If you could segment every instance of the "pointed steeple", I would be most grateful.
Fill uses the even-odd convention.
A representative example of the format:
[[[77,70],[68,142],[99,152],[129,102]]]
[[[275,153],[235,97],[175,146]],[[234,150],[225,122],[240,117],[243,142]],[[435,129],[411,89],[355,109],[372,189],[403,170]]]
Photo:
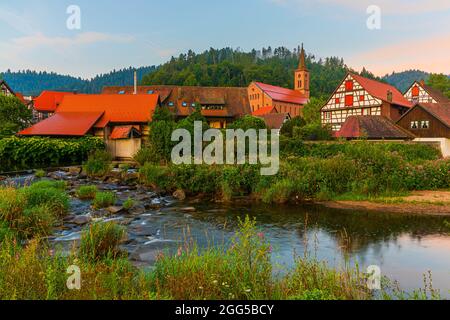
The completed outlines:
[[[301,53],[300,51],[299,65],[297,70],[303,71],[307,71],[306,62],[306,56],[303,44],[302,42]]]

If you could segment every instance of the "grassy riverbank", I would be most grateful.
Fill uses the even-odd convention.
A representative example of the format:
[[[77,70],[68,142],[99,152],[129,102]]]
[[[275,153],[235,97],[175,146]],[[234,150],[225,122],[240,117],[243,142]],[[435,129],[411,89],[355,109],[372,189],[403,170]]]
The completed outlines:
[[[164,166],[147,163],[140,170],[142,183],[170,193],[180,188],[190,195],[207,194],[226,201],[238,196],[248,196],[266,203],[284,203],[292,201],[315,200],[319,201],[339,199],[345,197],[355,199],[383,199],[401,196],[411,191],[450,189],[450,160],[439,159],[438,154],[432,147],[420,145],[408,145],[391,143],[385,144],[376,144],[365,142],[352,143],[316,144],[307,146],[301,144],[284,148],[284,156],[281,161],[279,174],[272,176],[260,176],[260,166],[206,166],[190,165],[176,166],[172,165]]]
[[[428,286],[426,290],[418,291],[408,294],[385,284],[383,291],[374,296],[367,286],[367,276],[356,266],[344,266],[340,269],[334,269],[308,255],[297,257],[294,267],[283,275],[274,275],[270,259],[273,249],[263,233],[257,228],[255,221],[248,218],[241,222],[230,246],[199,249],[196,244],[188,239],[180,245],[176,254],[161,252],[153,269],[149,271],[135,268],[128,260],[127,256],[119,247],[126,239],[125,228],[112,222],[96,222],[85,227],[78,246],[68,255],[52,248],[45,239],[52,234],[53,228],[61,224],[68,210],[65,182],[42,181],[28,187],[16,189],[11,187],[0,188],[0,221],[1,225],[0,250],[0,299],[52,300],[79,299],[87,300],[94,299],[181,299],[192,300],[215,299],[224,300],[245,299],[254,300],[277,299],[319,300],[386,299],[440,299],[439,294]],[[70,266],[76,266],[81,272],[81,290],[71,290],[67,289],[68,271]],[[91,187],[78,188],[77,196],[95,200],[99,193]]]

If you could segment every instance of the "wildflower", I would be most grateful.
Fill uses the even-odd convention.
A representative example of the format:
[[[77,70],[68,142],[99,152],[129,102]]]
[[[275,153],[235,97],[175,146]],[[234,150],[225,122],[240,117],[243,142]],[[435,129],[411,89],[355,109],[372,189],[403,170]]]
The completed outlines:
[[[257,234],[258,237],[262,240],[263,240],[265,236],[264,233],[261,232]]]
[[[247,289],[246,288],[245,293],[250,293],[251,291],[251,289]]]
[[[217,279],[216,281],[215,279],[212,283],[215,285],[219,284],[218,283]]]
[[[178,257],[181,257],[183,253],[183,251],[181,247],[179,247],[177,254]]]

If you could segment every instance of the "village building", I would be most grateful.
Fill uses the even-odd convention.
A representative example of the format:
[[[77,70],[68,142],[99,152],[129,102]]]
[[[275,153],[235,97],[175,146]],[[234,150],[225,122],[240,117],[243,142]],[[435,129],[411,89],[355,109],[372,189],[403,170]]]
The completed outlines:
[[[18,92],[14,92],[8,84],[4,80],[0,80],[0,94],[1,94],[5,96],[14,96],[18,98],[25,106],[29,106],[30,102],[31,99],[28,97],[26,97],[22,94]]]
[[[149,123],[156,108],[160,103],[158,94],[118,95],[103,94],[99,95],[73,94],[64,97],[59,106],[55,111],[54,115],[18,133],[19,136],[66,137],[81,137],[87,135],[101,137],[106,143],[109,151],[116,159],[129,159],[133,157],[149,136]]]
[[[411,102],[406,99],[400,91],[391,85],[363,77],[352,73],[348,73],[345,78],[333,94],[326,104],[321,110],[322,115],[322,124],[329,126],[335,132],[340,130],[349,117],[354,116],[382,116],[394,122],[398,121],[413,105]]]
[[[264,120],[269,130],[270,129],[281,129],[285,123],[292,119],[291,115],[288,113],[278,113],[275,107],[264,107],[252,113],[253,116],[261,119]]]
[[[335,135],[336,138],[343,138],[349,140],[363,138],[369,140],[412,140],[416,137],[412,133],[405,129],[383,116],[364,116],[358,115],[348,117],[346,121],[341,128]]]
[[[70,92],[47,91],[43,91],[40,95],[32,100],[31,108],[33,112],[33,122],[35,123],[46,119],[54,114],[66,95],[73,95],[76,93]]]
[[[158,94],[160,98],[162,106],[168,108],[175,116],[177,121],[187,117],[193,113],[197,108],[201,108],[201,113],[207,120],[211,128],[225,128],[236,119],[251,113],[248,101],[246,88],[228,87],[205,87],[183,86],[158,85],[152,86],[124,86],[120,87],[114,86],[103,88],[103,94],[130,95],[136,94],[141,95],[149,95]]]
[[[294,74],[294,90],[275,86],[258,82],[252,82],[248,88],[248,97],[252,114],[257,114],[261,115],[261,110],[265,111],[270,110],[276,113],[288,113],[292,118],[302,116],[304,105],[308,103],[310,98],[310,73],[306,66],[305,50],[302,46],[298,67]]]
[[[435,89],[425,84],[423,80],[421,81],[415,81],[405,93],[404,95],[407,100],[414,104],[423,103],[450,103],[450,99],[438,90]]]

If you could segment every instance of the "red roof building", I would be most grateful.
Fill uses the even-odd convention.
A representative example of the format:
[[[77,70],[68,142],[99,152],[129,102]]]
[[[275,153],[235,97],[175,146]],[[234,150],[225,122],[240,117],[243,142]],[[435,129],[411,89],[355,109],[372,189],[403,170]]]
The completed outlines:
[[[358,139],[362,138],[370,140],[411,140],[415,138],[413,134],[404,129],[385,117],[379,116],[349,116],[339,131],[334,134],[336,138],[354,139]]]
[[[309,102],[310,94],[310,74],[306,67],[306,58],[304,49],[302,48],[299,59],[299,65],[294,75],[294,89],[289,89],[262,83],[260,82],[252,82],[248,88],[248,97],[250,104],[252,113],[261,114],[259,110],[263,109],[262,113],[266,112],[268,107],[274,107],[274,112],[279,113],[288,113],[292,117],[303,116],[303,106]]]
[[[367,78],[351,73],[349,73],[341,83],[326,104],[321,110],[322,116],[322,124],[331,126],[333,131],[339,131],[349,116],[383,116],[395,122],[414,105],[406,99],[400,91],[391,85]]]
[[[441,92],[427,85],[426,85],[424,81],[415,81],[408,90],[404,93],[404,97],[409,101],[414,104],[421,103],[450,103],[450,99]]]
[[[64,97],[67,95],[74,95],[74,93],[70,92],[43,91],[40,95],[33,100],[34,109],[39,112],[52,113],[56,112],[57,109],[62,102]]]
[[[78,94],[65,96],[54,115],[22,131],[17,135],[24,136],[79,137],[89,134],[100,137],[104,139],[113,155],[118,158],[131,158],[141,147],[142,139],[150,133],[148,124],[152,119],[153,113],[160,102],[158,94],[138,95],[91,95]]]

